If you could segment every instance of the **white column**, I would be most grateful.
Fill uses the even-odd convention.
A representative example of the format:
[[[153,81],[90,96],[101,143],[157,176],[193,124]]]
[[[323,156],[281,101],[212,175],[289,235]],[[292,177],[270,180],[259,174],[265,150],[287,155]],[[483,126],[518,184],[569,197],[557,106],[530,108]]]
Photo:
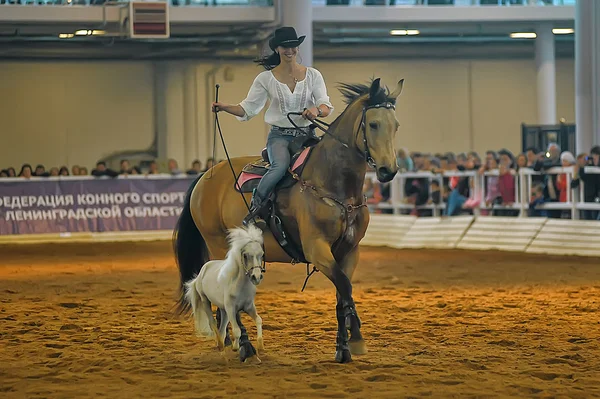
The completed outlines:
[[[600,144],[600,63],[600,4],[595,0],[578,0],[576,4],[575,35],[575,80],[576,94],[575,98],[576,114],[576,140],[577,152],[588,152],[593,145]]]
[[[185,163],[184,138],[185,125],[184,120],[184,69],[180,63],[156,63],[155,68],[155,111],[157,135],[158,157],[162,163],[166,163],[167,159],[172,158],[176,160],[181,170],[185,170],[187,166]]]
[[[283,24],[283,26],[289,26],[294,27],[299,37],[306,34],[306,38],[300,47],[300,59],[305,66],[313,66],[313,37],[312,0],[280,0],[279,2],[281,9]]]
[[[183,105],[184,117],[184,140],[185,162],[185,168],[191,168],[191,164],[194,160],[199,158],[199,142],[198,123],[197,112],[198,94],[196,82],[196,67],[194,63],[190,63],[185,66],[183,87],[184,101]]]
[[[537,37],[535,43],[535,52],[537,75],[537,96],[538,124],[552,125],[557,123],[556,110],[556,77],[555,46],[554,37],[551,24],[540,24],[537,29]]]

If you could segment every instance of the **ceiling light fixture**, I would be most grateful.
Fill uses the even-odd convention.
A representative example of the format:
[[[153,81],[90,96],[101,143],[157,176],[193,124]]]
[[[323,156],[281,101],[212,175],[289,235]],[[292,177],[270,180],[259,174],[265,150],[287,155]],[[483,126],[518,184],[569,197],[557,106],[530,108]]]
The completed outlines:
[[[574,33],[574,29],[570,28],[555,28],[553,29],[552,30],[553,34],[559,35],[568,34],[572,34]]]
[[[415,35],[419,35],[421,31],[417,30],[408,30],[402,29],[404,30],[391,30],[390,33],[392,35],[398,36]]]
[[[530,32],[515,32],[510,34],[510,37],[516,39],[533,39],[537,37],[536,33]]]

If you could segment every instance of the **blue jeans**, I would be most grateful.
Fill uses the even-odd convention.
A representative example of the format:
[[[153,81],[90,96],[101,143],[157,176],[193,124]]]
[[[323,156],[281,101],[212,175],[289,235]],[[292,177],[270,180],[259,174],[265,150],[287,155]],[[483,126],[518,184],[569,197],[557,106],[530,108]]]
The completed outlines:
[[[447,216],[452,216],[456,213],[459,213],[462,205],[466,202],[467,198],[461,195],[458,190],[454,189],[449,196],[447,202],[445,214]]]
[[[267,146],[267,151],[270,163],[269,169],[262,178],[256,190],[256,194],[260,200],[266,199],[278,183],[285,175],[290,165],[291,156],[290,155],[289,146],[295,137],[291,135],[284,135],[272,130],[268,135]]]

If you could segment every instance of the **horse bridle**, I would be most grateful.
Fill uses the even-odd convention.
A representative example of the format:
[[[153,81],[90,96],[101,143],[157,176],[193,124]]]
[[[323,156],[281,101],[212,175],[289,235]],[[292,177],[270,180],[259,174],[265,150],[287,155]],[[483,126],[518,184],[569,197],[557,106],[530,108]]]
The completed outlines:
[[[395,104],[389,101],[376,104],[371,106],[363,107],[361,119],[358,129],[362,129],[364,151],[357,149],[360,154],[370,166],[376,169],[376,163],[372,157],[369,148],[366,132],[366,112],[371,109],[385,108],[395,110]],[[343,142],[337,137],[330,133],[328,129],[331,125],[316,118],[311,122],[317,122],[313,125],[336,140],[346,148],[350,148],[347,144]],[[287,118],[296,129],[302,129],[294,123],[290,117],[290,115],[296,115],[301,116],[302,112],[291,112],[287,114]],[[318,124],[322,124],[328,128],[326,129]],[[355,137],[360,133],[357,130]]]
[[[266,273],[266,265],[264,253],[264,244],[261,246],[263,247],[263,251],[262,264],[259,266],[253,266],[249,268],[246,268],[246,264],[244,262],[244,267],[245,275],[248,277],[252,276],[251,275],[253,270],[257,268],[261,270],[261,273]]]
[[[361,153],[368,164],[376,170],[376,164],[375,160],[371,156],[368,144],[366,132],[366,112],[371,109],[375,109],[382,108],[391,109],[395,110],[395,105],[391,102],[387,101],[385,102],[366,107],[363,108],[361,120],[360,124],[358,129],[362,127],[364,150],[364,154]],[[358,135],[358,130],[356,134]]]

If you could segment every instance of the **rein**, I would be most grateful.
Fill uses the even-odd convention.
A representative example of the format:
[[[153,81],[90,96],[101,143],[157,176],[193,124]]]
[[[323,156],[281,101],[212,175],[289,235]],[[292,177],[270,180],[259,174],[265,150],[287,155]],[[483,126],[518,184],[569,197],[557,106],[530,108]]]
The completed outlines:
[[[244,195],[243,194],[238,182],[238,176],[235,172],[226,146],[220,125],[218,117],[218,112],[215,112],[215,119],[213,139],[213,160],[216,150],[216,134],[217,128],[226,156],[227,160],[235,182],[235,186],[238,190],[246,207],[248,212],[250,211],[250,207]],[[262,245],[263,249],[262,272],[266,272],[266,254],[264,244]],[[218,94],[220,86],[218,83],[216,86],[216,95],[215,102],[218,102]],[[212,176],[212,172],[214,166],[211,170],[211,178]]]

